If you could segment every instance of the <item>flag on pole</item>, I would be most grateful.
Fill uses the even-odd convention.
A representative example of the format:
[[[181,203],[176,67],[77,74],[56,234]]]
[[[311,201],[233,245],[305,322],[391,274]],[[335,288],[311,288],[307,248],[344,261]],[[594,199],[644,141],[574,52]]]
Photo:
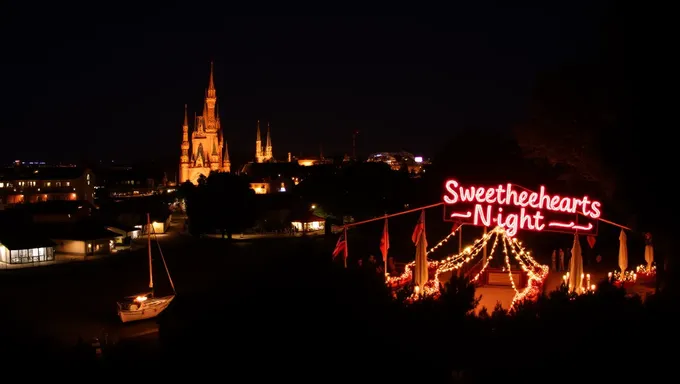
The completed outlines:
[[[343,231],[338,240],[332,254],[333,258],[337,257],[340,253],[346,250],[347,245],[345,237],[345,232]]]
[[[412,235],[412,243],[417,244],[420,238],[425,232],[425,213],[424,209],[421,213],[420,217]],[[426,239],[422,239],[424,240],[425,247],[427,247],[427,243]]]
[[[383,232],[380,244],[380,249],[383,257],[383,261],[386,262],[387,260],[388,251],[390,246],[389,242],[388,223],[388,219],[385,219]]]
[[[593,249],[596,243],[596,237],[591,235],[587,237],[587,242],[591,249]]]

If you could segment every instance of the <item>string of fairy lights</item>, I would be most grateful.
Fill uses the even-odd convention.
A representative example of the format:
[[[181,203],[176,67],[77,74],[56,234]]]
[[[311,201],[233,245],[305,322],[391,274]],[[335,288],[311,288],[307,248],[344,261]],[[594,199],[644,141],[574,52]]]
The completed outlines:
[[[504,240],[511,246],[509,248],[514,257],[518,262],[522,270],[527,273],[528,277],[527,285],[523,291],[517,293],[513,298],[510,308],[513,308],[515,304],[526,299],[530,300],[538,296],[549,271],[549,267],[545,265],[542,265],[535,260],[516,238],[510,239],[504,236]]]
[[[439,274],[459,269],[475,260],[493,236],[494,241],[486,259],[480,269],[470,281],[477,282],[482,275],[487,269],[494,256],[495,251],[500,239],[503,245],[504,260],[510,281],[515,293],[510,309],[517,303],[525,299],[532,299],[538,295],[549,270],[548,266],[541,264],[535,260],[516,238],[509,237],[503,227],[498,226],[475,241],[472,246],[467,247],[461,252],[441,260],[428,260],[428,270],[434,269],[434,279],[430,280],[422,287],[415,287],[413,294],[408,299],[413,301],[426,296],[436,296],[440,294]],[[387,276],[386,282],[389,287],[399,287],[411,281],[415,264],[415,260],[406,265],[403,273],[398,276]],[[528,277],[527,285],[523,290],[519,290],[514,280],[511,259],[511,255],[518,263],[520,268]],[[428,255],[445,244],[459,229],[453,231],[428,251]]]
[[[433,273],[433,279],[429,280],[423,287],[414,287],[414,291],[407,300],[414,301],[424,297],[437,297],[440,293],[440,274],[460,269],[476,260],[493,236],[494,241],[480,270],[472,277],[471,282],[478,282],[494,258],[495,250],[501,240],[502,244],[503,259],[510,283],[515,293],[509,308],[511,311],[516,304],[526,300],[533,300],[541,294],[542,288],[549,271],[549,266],[541,264],[531,256],[530,252],[526,250],[517,238],[508,236],[504,228],[499,226],[484,235],[459,253],[447,257],[441,260],[428,260],[428,274]],[[653,277],[656,273],[656,266],[639,265],[635,270],[628,270],[623,273],[616,271],[608,273],[609,281],[616,284],[635,283],[639,277]],[[415,260],[406,265],[403,274],[396,276],[387,275],[386,284],[393,288],[404,286],[412,280],[415,267]],[[513,258],[518,263],[519,269],[528,277],[525,288],[520,289],[516,281],[517,269],[513,273],[512,264]],[[427,251],[428,256],[443,246],[463,228],[460,226]],[[592,293],[597,286],[590,284],[590,274],[581,276],[586,285],[577,293],[581,294]]]
[[[621,273],[621,271],[614,271],[608,273],[608,280],[613,283],[622,284],[634,283],[638,281],[638,277],[652,277],[656,275],[656,265],[652,265],[650,268],[645,265],[638,265],[635,270],[628,270]]]

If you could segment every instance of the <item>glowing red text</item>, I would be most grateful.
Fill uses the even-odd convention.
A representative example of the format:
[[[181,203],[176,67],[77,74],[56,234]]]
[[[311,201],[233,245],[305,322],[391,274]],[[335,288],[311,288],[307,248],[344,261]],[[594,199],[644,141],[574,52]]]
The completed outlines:
[[[541,186],[538,192],[531,192],[518,188],[511,183],[490,187],[461,186],[456,180],[448,180],[445,185],[446,193],[443,198],[444,203],[448,205],[462,204],[474,207],[470,210],[451,213],[450,217],[454,219],[471,219],[474,225],[492,226],[499,225],[504,226],[510,236],[514,236],[519,229],[542,231],[547,227],[555,229],[589,231],[593,228],[593,224],[579,225],[572,220],[561,222],[547,220],[541,210],[564,214],[580,214],[590,219],[597,220],[601,215],[601,203],[584,196],[580,198],[566,197],[548,194],[545,187]],[[520,208],[518,212],[504,212],[504,207]]]

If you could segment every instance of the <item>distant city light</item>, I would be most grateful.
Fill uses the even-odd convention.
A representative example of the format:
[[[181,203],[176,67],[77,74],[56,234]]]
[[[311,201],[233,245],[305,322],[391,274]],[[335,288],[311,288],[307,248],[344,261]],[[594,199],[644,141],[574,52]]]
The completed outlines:
[[[416,163],[421,163],[423,162],[423,158],[420,156],[416,156],[414,159]]]

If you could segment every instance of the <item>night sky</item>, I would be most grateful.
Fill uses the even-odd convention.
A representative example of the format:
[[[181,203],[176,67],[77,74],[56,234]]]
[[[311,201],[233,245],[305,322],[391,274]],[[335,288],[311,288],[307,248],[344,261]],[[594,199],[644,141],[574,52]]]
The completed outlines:
[[[211,59],[215,61],[215,77],[219,109],[232,157],[242,161],[254,155],[255,120],[271,121],[275,157],[285,158],[286,153],[317,155],[321,144],[326,155],[351,153],[351,133],[359,129],[358,153],[405,150],[432,157],[441,145],[457,131],[467,127],[506,130],[523,118],[534,83],[540,74],[570,63],[586,64],[601,60],[611,13],[603,5],[574,6],[546,9],[482,7],[434,10],[423,17],[258,16],[242,17],[231,11],[186,5],[150,9],[67,6],[62,4],[36,12],[34,3],[15,4],[2,6],[2,43],[8,53],[0,64],[3,136],[12,145],[3,149],[2,160],[102,158],[123,161],[151,160],[178,161],[184,103],[188,103],[190,112],[201,112]]]

